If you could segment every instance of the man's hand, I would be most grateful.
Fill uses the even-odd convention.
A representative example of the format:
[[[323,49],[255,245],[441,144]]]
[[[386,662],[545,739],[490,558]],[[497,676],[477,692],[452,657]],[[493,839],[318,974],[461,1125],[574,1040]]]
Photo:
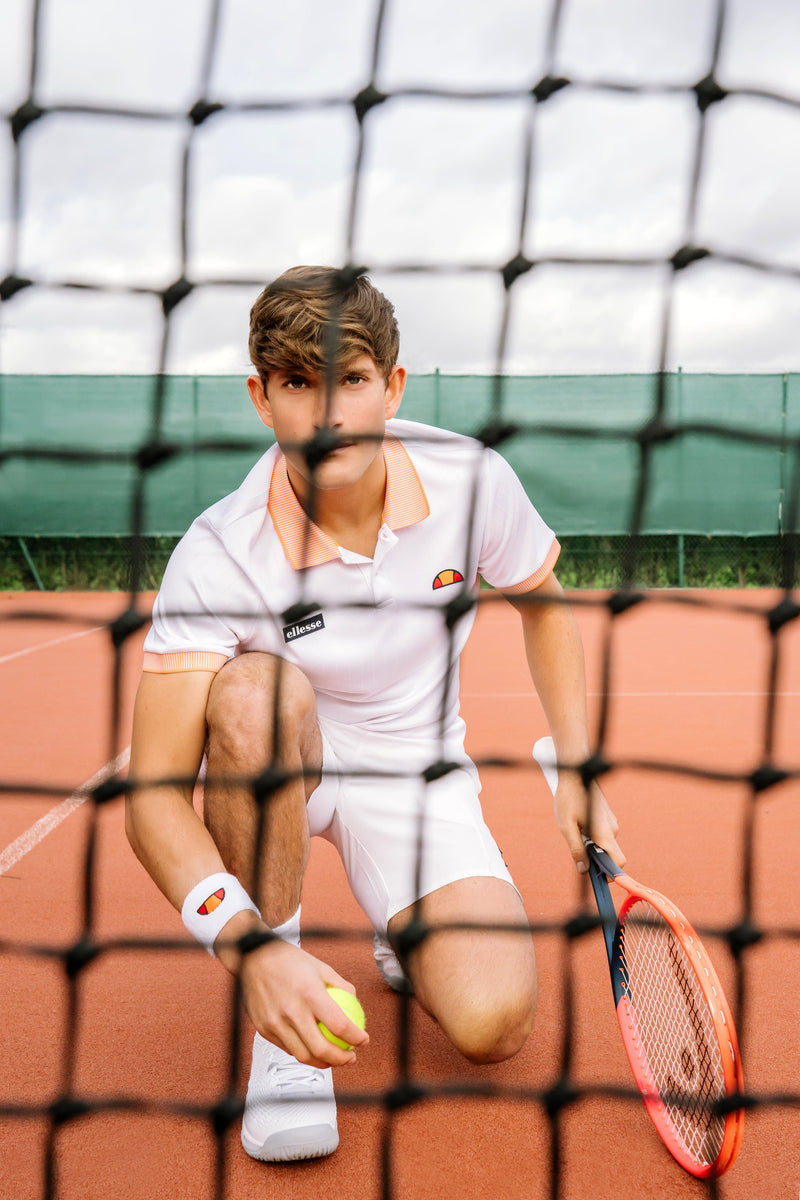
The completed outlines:
[[[588,794],[577,771],[563,770],[559,773],[554,805],[558,827],[566,841],[578,871],[585,872],[588,868],[588,859],[582,837],[587,836],[610,855],[619,866],[624,866],[626,859],[616,840],[619,824],[598,784],[593,783]]]
[[[230,944],[248,928],[234,928],[238,917],[254,930],[265,930],[266,926],[251,914],[242,913],[232,919],[221,933],[217,943],[217,952],[223,964],[237,973],[241,983],[245,1007],[258,1032],[301,1062],[319,1068],[344,1065],[355,1061],[355,1053],[336,1046],[325,1038],[317,1024],[321,1020],[330,1031],[354,1047],[365,1047],[369,1041],[368,1034],[353,1023],[329,995],[325,985],[329,984],[355,994],[353,986],[325,963],[296,946],[278,939],[268,942],[243,956]]]

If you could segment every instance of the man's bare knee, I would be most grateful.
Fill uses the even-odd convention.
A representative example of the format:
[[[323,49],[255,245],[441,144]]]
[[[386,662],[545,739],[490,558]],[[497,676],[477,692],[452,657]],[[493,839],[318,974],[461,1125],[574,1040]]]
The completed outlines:
[[[500,1062],[512,1057],[522,1049],[533,1027],[536,1005],[536,996],[509,1001],[505,999],[497,1003],[477,1003],[465,1006],[459,1014],[448,1022],[445,1031],[454,1046],[471,1062],[481,1064]]]
[[[314,692],[306,676],[294,665],[271,654],[252,652],[233,658],[218,672],[211,687],[206,713],[210,745],[234,758],[257,759],[263,764],[273,757],[272,741],[276,732],[280,741],[301,744],[316,723],[316,705]]]

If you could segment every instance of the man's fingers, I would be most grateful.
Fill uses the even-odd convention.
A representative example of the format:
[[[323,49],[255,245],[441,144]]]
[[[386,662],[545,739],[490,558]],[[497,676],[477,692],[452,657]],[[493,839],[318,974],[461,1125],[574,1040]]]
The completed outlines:
[[[626,861],[626,857],[612,833],[605,836],[595,838],[596,844],[606,851],[609,855],[619,867],[624,867]]]

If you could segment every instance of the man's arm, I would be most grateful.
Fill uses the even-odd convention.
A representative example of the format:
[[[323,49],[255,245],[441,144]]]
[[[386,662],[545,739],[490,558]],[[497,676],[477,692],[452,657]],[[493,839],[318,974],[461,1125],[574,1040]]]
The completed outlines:
[[[531,676],[547,718],[559,762],[579,763],[588,757],[589,749],[584,658],[580,633],[558,580],[551,574],[531,595],[537,599],[529,602],[522,597],[509,597],[521,616],[526,653]],[[589,868],[581,834],[587,833],[622,866],[626,860],[616,840],[618,823],[599,787],[592,786],[590,824],[585,789],[577,772],[561,770],[555,801],[556,820],[579,870]]]
[[[194,671],[163,675],[143,673],[135,702],[130,771],[130,778],[141,785],[129,794],[126,809],[126,832],[135,853],[164,895],[180,911],[184,898],[198,881],[225,868],[216,846],[192,804],[192,796],[205,745],[205,714],[213,673]],[[157,785],[154,781],[167,779],[173,782]]]
[[[209,672],[182,672],[173,674],[143,673],[136,699],[131,753],[130,780],[137,785],[128,795],[126,807],[126,831],[133,850],[164,895],[180,911],[186,896],[196,884],[211,874],[227,871],[221,855],[192,803],[193,788],[205,747],[207,702],[214,676]],[[252,910],[235,913],[216,941],[217,956],[228,970],[241,976],[245,1005],[258,1031],[303,1061],[315,1066],[343,1065],[355,1056],[325,1040],[317,1026],[318,1019],[351,1044],[361,1044],[369,1040],[329,997],[323,985],[327,982],[351,991],[351,985],[328,966],[287,942],[270,942],[242,958],[233,942],[250,931],[268,932],[268,926]]]

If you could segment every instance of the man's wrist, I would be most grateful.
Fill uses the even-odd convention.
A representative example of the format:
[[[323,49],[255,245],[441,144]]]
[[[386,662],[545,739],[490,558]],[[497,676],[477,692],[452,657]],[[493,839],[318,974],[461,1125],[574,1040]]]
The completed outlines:
[[[214,956],[214,946],[220,935],[234,917],[245,911],[260,919],[260,914],[257,907],[235,876],[222,872],[216,872],[200,881],[192,888],[184,900],[181,911],[183,922],[189,932]]]
[[[250,934],[265,934],[265,940],[269,939],[271,930],[259,915],[251,910],[242,910],[234,915],[220,932],[214,944],[213,953],[230,973],[237,975],[247,954],[240,949],[241,940]]]

